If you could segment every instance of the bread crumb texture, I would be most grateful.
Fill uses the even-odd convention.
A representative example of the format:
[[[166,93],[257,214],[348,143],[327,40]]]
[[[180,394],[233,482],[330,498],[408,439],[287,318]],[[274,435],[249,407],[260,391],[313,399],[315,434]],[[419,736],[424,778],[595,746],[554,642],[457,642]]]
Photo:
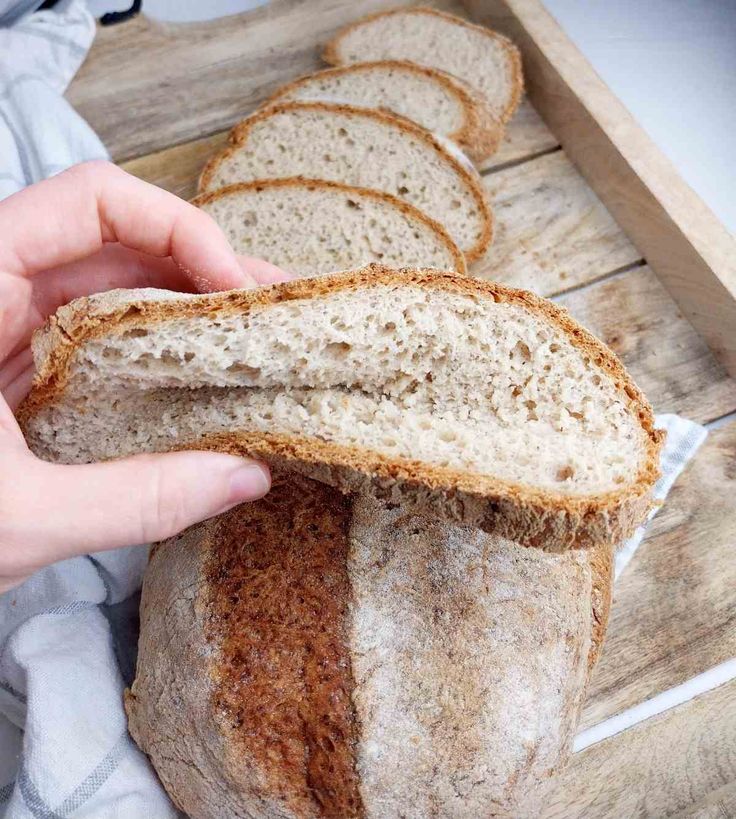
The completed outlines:
[[[377,13],[347,26],[326,47],[324,54],[326,62],[337,65],[391,59],[404,59],[445,71],[477,88],[499,118],[508,122],[518,105],[524,87],[519,50],[505,37],[483,26],[470,23],[464,19],[429,8],[417,7]]]
[[[196,198],[194,202],[217,222],[237,253],[265,259],[292,274],[304,277],[360,268],[375,262],[392,267],[413,266],[465,272],[464,257],[443,227],[403,200],[381,192],[317,180],[288,178],[236,184]]]
[[[631,532],[649,509],[649,493],[657,474],[662,434],[654,428],[652,410],[613,354],[556,306],[526,292],[438,271],[394,270],[373,266],[357,272],[286,283],[269,288],[189,297],[158,291],[122,291],[79,301],[61,311],[34,343],[39,380],[19,415],[34,452],[56,461],[83,462],[138,452],[203,446],[264,457],[349,492],[368,491],[386,500],[412,501],[415,507],[549,550],[617,541]]]
[[[637,416],[631,413],[616,383],[587,355],[582,355],[559,328],[532,315],[522,305],[475,298],[464,294],[377,285],[366,290],[341,292],[322,300],[292,301],[238,315],[196,316],[112,332],[89,342],[75,354],[70,372],[79,396],[89,398],[86,440],[113,456],[121,441],[104,436],[110,413],[124,408],[129,424],[122,451],[158,448],[170,429],[189,438],[198,430],[218,431],[236,427],[317,437],[351,446],[367,447],[383,454],[540,486],[569,494],[613,491],[637,473],[643,453]],[[100,401],[100,392],[118,399]],[[132,421],[148,417],[149,425]]]
[[[200,182],[200,191],[211,191],[238,182],[299,176],[324,179],[385,192],[409,202],[443,226],[470,261],[482,255],[489,245],[492,231],[492,216],[477,175],[456,159],[450,151],[427,131],[409,120],[373,109],[319,102],[286,102],[257,112],[234,128],[231,146],[212,159],[204,169]]]

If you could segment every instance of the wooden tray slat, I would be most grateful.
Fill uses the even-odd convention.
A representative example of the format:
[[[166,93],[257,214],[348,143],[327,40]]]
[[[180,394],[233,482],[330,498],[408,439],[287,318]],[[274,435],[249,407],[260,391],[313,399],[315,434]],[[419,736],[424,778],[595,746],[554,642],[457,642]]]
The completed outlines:
[[[591,681],[581,726],[586,728],[674,686],[736,655],[736,608],[732,599],[736,583],[736,517],[733,513],[733,500],[736,496],[736,420],[712,433],[674,486],[662,510],[656,516],[639,550],[616,584],[611,619],[601,658]]]
[[[702,423],[721,417],[736,409],[736,383],[715,358],[703,340],[683,316],[652,270],[647,267],[640,267],[559,297],[558,302],[569,309],[573,316],[611,347],[621,358],[635,380],[658,412],[675,412]]]
[[[523,99],[512,120],[506,127],[504,139],[494,155],[479,165],[479,169],[484,172],[494,168],[527,159],[559,147],[559,142],[546,125],[527,99]]]
[[[734,815],[725,810],[720,813],[714,811],[721,800],[723,805],[733,805],[736,764],[736,679],[699,697],[593,746],[576,755],[557,781],[542,819],[608,819],[612,817],[717,816],[723,819]]]
[[[641,256],[561,150],[483,177],[495,215],[495,241],[484,259],[473,265],[473,274],[534,290],[546,296],[590,282],[606,274],[639,261]]]

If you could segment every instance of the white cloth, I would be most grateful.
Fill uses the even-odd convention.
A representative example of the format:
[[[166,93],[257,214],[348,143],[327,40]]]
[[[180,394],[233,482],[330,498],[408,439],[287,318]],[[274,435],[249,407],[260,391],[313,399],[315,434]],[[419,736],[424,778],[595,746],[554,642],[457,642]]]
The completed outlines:
[[[16,753],[0,769],[0,800],[7,799],[6,819],[36,819],[132,817],[162,818],[176,815],[146,761],[126,735],[121,692],[132,677],[137,634],[137,594],[146,558],[146,549],[135,547],[69,560],[40,572],[18,589],[0,598],[0,745],[12,743]],[[669,431],[662,459],[663,475],[654,493],[661,501],[706,436],[704,427],[673,415],[658,416],[657,423]],[[620,550],[628,562],[641,541],[644,527]]]
[[[0,199],[34,182],[39,181],[81,161],[108,157],[105,147],[91,128],[74,110],[62,95],[84,59],[95,35],[95,23],[82,0],[65,0],[51,10],[37,12],[23,17],[8,28],[0,28]],[[17,5],[5,11],[9,19]]]
[[[666,444],[661,456],[661,476],[654,488],[653,495],[655,500],[662,503],[685,465],[694,455],[707,436],[706,428],[673,414],[657,415],[657,427],[667,431]],[[614,574],[615,580],[619,577],[630,561],[644,537],[646,530],[646,524],[639,527],[631,538],[622,545],[616,555]],[[652,519],[658,510],[658,505],[650,513],[647,523]]]

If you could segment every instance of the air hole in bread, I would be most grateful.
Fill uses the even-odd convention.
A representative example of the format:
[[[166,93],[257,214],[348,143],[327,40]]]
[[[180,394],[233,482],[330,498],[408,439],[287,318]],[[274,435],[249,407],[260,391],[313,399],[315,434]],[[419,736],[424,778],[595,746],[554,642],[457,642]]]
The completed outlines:
[[[331,342],[325,346],[325,352],[330,355],[339,356],[345,356],[351,349],[351,345],[346,342]]]
[[[122,338],[127,339],[142,338],[148,336],[148,330],[144,328],[133,328],[126,331],[122,334]]]
[[[234,362],[227,367],[227,372],[252,378],[258,378],[262,371],[257,367],[253,367],[241,362]]]

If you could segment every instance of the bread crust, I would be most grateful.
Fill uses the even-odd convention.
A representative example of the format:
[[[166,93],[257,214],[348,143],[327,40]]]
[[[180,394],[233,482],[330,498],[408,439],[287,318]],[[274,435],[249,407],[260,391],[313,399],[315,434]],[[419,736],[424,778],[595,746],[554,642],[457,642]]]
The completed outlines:
[[[277,817],[275,799],[267,791],[264,771],[247,760],[230,767],[225,733],[213,712],[210,675],[213,653],[209,648],[205,628],[207,613],[201,593],[205,552],[197,546],[198,529],[192,528],[170,541],[168,549],[156,548],[144,579],[141,607],[141,623],[136,680],[124,697],[129,732],[137,744],[150,758],[167,792],[178,808],[200,819],[219,819],[223,816],[241,817],[236,790],[245,788],[263,795],[259,808]]]
[[[591,644],[588,660],[588,670],[590,675],[600,655],[605,639],[612,601],[613,583],[614,556],[615,548],[607,544],[598,544],[589,551],[589,562],[592,579],[592,621]]]
[[[405,14],[421,14],[435,16],[465,28],[479,32],[499,43],[507,54],[511,68],[512,78],[511,95],[502,113],[503,124],[509,121],[518,107],[524,90],[524,86],[521,55],[519,50],[513,42],[506,37],[482,25],[476,24],[454,15],[430,7],[418,6],[417,7],[399,8],[367,15],[343,28],[324,47],[322,55],[323,60],[330,65],[339,66],[344,64],[339,52],[342,39],[347,35],[364,24],[380,18]]]
[[[33,340],[38,372],[32,391],[17,413],[24,431],[31,432],[33,416],[46,405],[62,397],[69,378],[70,359],[84,342],[131,324],[148,324],[200,314],[230,314],[296,299],[315,299],[334,293],[379,285],[416,286],[518,304],[548,320],[566,334],[570,342],[613,379],[630,411],[638,418],[645,455],[639,470],[630,483],[615,491],[577,497],[406,459],[390,458],[370,450],[294,436],[236,431],[183,442],[180,448],[213,449],[263,458],[276,465],[332,485],[347,493],[364,492],[391,503],[403,503],[413,510],[467,524],[523,544],[554,551],[622,542],[645,518],[651,506],[650,492],[659,474],[659,453],[665,433],[655,428],[651,407],[615,355],[562,309],[530,292],[446,272],[407,269],[398,271],[372,265],[360,271],[281,283],[271,287],[162,300],[126,300],[112,294],[80,299],[59,310]]]
[[[199,207],[225,197],[229,194],[254,190],[285,187],[294,188],[318,188],[334,190],[386,203],[396,208],[409,218],[422,223],[433,231],[452,256],[456,270],[461,274],[467,274],[465,256],[441,224],[410,203],[385,192],[354,186],[332,181],[297,176],[277,179],[266,179],[234,184],[206,193],[200,194],[191,200],[191,204]]]
[[[276,114],[296,110],[309,110],[335,113],[373,120],[408,134],[423,142],[441,155],[444,161],[448,162],[470,191],[478,208],[482,225],[480,235],[471,249],[462,249],[468,263],[481,258],[491,244],[493,235],[493,215],[481,185],[480,178],[470,165],[466,167],[452,152],[427,130],[408,119],[376,109],[362,108],[345,104],[318,102],[284,102],[259,110],[232,128],[229,139],[231,144],[209,160],[200,175],[198,189],[199,193],[206,193],[217,167],[227,158],[241,149],[255,124]]]
[[[446,91],[457,99],[464,113],[464,121],[459,129],[446,136],[459,145],[477,165],[495,153],[503,139],[504,131],[503,125],[494,115],[484,98],[477,92],[466,84],[446,72],[406,60],[380,60],[336,66],[305,75],[281,87],[264,103],[263,108],[280,103],[284,96],[317,77],[337,77],[382,68],[400,70],[425,77],[441,85]],[[387,107],[378,109],[393,113]]]
[[[231,816],[271,817],[435,815],[512,817],[534,815],[544,784],[567,760],[594,654],[596,558],[594,551],[545,556],[470,530],[410,515],[403,507],[390,511],[363,498],[347,501],[326,486],[280,474],[275,476],[273,497],[233,509],[155,547],[144,582],[137,678],[126,698],[131,734],[148,755],[177,806],[197,819]]]

